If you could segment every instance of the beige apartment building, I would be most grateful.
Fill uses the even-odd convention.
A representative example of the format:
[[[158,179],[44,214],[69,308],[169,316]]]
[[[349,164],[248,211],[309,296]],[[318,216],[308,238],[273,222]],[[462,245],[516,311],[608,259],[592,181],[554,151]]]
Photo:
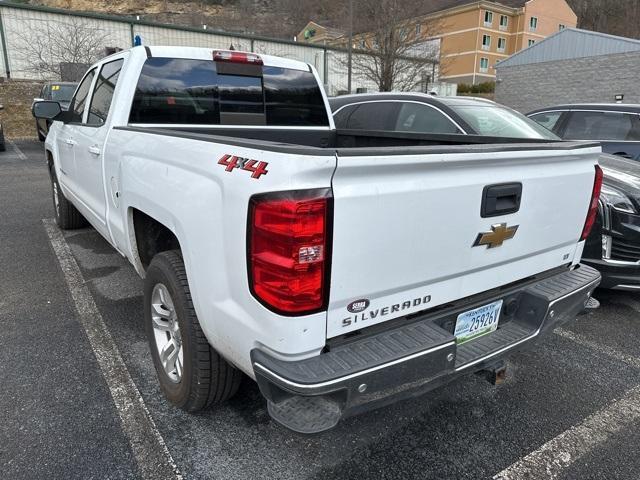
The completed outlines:
[[[440,38],[440,79],[454,83],[479,83],[496,80],[495,63],[515,53],[530,46],[552,34],[567,27],[575,28],[577,24],[577,17],[565,0],[504,0],[496,1],[456,2],[463,4],[424,17],[421,23],[417,23],[416,29],[423,29]]]
[[[399,26],[413,37],[427,40],[440,39],[440,80],[455,83],[469,83],[476,84],[495,80],[496,75],[495,68],[496,63],[562,29],[577,26],[577,16],[564,0],[497,0],[493,1],[445,0],[425,0],[424,14]],[[340,46],[345,46],[347,38],[344,32],[322,26],[314,22],[309,22],[297,37],[298,41]],[[368,48],[367,33],[354,34],[354,48]]]

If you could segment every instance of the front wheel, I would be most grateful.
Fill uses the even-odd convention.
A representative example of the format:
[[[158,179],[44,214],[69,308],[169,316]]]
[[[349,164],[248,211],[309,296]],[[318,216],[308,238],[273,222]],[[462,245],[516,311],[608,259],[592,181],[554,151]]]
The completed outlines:
[[[172,404],[188,412],[196,412],[213,404],[225,401],[237,392],[242,376],[240,372],[224,360],[209,344],[199,324],[192,301],[182,256],[178,250],[159,253],[154,257],[146,273],[144,289],[144,310],[146,330],[152,357],[162,391]]]

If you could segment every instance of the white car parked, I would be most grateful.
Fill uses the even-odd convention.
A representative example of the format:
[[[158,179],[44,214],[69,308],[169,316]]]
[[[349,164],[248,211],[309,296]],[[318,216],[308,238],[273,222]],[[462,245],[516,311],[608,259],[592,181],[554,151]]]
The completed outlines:
[[[257,381],[273,418],[293,430],[310,433],[332,428],[342,417],[430,389],[463,374],[501,367],[502,358],[577,315],[599,281],[599,273],[579,263],[583,246],[596,212],[600,178],[597,144],[515,139],[494,145],[460,135],[394,135],[368,131],[336,131],[319,78],[313,67],[297,61],[256,54],[181,47],[138,47],[109,56],[90,68],[65,112],[54,102],[35,102],[34,116],[54,120],[45,144],[57,220],[61,228],[77,228],[89,221],[145,278],[144,314],[153,358],[163,392],[174,405],[193,412],[234,395],[243,373]]]

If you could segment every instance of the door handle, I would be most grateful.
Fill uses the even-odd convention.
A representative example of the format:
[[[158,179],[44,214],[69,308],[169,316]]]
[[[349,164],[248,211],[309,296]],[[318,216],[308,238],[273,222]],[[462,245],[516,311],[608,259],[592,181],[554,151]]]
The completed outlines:
[[[101,154],[101,149],[97,146],[92,146],[88,148],[89,153],[90,153],[97,156]]]
[[[522,183],[511,183],[509,184],[500,184],[485,186],[483,192],[481,207],[481,218],[488,218],[510,214],[519,211],[522,194]]]
[[[71,146],[73,146],[77,144],[77,142],[71,138],[67,138],[65,141],[65,143]]]

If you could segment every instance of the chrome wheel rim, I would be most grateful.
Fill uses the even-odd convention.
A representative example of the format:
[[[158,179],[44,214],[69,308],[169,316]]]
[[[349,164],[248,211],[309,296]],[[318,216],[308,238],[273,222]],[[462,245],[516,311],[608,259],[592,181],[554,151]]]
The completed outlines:
[[[60,210],[59,199],[59,195],[58,186],[56,181],[52,181],[53,191],[53,196],[55,212],[57,216],[59,216]]]
[[[183,371],[183,352],[181,335],[177,316],[172,298],[167,288],[164,284],[159,283],[154,286],[151,298],[151,314],[156,347],[162,367],[170,380],[175,383],[179,383],[181,379]]]

